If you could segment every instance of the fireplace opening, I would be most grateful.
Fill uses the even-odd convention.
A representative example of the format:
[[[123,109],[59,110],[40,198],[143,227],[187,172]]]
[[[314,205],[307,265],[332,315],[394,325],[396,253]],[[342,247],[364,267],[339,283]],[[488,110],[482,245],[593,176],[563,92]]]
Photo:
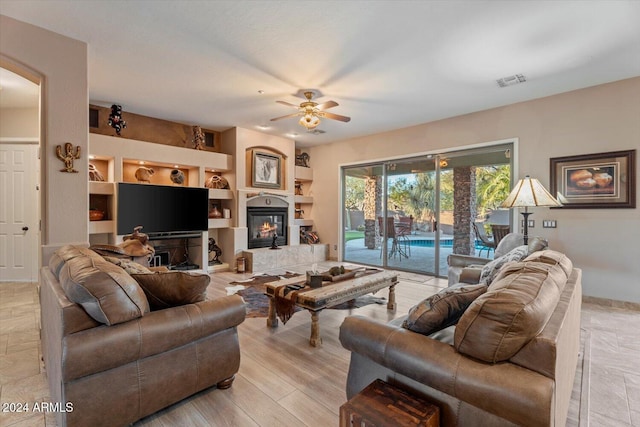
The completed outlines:
[[[275,207],[247,207],[248,245],[248,249],[256,248],[269,247],[272,245],[274,234],[276,237],[276,242],[278,246],[282,246],[287,245],[288,241],[287,228],[288,230],[288,209]]]

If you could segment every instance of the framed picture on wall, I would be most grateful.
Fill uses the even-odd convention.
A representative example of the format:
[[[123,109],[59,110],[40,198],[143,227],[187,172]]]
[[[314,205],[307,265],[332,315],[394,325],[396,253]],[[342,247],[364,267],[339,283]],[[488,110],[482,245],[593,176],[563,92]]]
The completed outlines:
[[[550,176],[551,192],[562,203],[564,208],[636,208],[635,161],[636,150],[613,152],[561,157],[550,159]]]
[[[274,188],[277,189],[281,188],[282,162],[282,157],[276,154],[261,152],[253,150],[252,169],[252,187]]]

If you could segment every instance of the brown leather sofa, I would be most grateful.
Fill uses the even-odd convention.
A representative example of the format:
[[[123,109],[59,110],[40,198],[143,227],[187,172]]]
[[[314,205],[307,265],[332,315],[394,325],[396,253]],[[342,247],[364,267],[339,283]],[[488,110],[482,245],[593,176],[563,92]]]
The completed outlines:
[[[485,293],[473,301],[462,315],[458,324],[427,336],[402,327],[403,317],[386,324],[360,316],[347,317],[341,326],[340,339],[343,346],[352,352],[347,382],[347,395],[350,399],[378,377],[436,403],[441,408],[441,426],[565,426],[579,351],[581,294],[581,270],[573,267],[569,260],[557,252],[546,250],[529,255],[524,261],[505,265]]]
[[[152,311],[140,287],[122,268],[107,261],[89,249],[66,245],[52,256],[48,266],[41,269],[40,301],[41,305],[41,334],[42,348],[51,401],[66,409],[56,412],[57,426],[125,426],[208,387],[229,388],[239,367],[240,357],[237,327],[245,318],[245,304],[239,296],[226,297]]]

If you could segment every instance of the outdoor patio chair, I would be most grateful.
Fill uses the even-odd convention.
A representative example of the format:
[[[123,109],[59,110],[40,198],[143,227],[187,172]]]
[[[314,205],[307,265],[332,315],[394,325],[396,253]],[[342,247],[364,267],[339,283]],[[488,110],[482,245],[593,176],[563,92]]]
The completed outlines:
[[[385,240],[383,224],[383,218],[378,216],[379,234],[383,241],[380,251],[380,256],[382,256],[382,248],[388,244],[388,240],[391,239],[392,243],[391,248],[388,252],[388,258],[394,257],[398,255],[401,261],[403,256],[408,258],[406,251],[406,246],[404,250],[399,243],[397,233],[396,235],[395,220],[393,217],[388,217],[386,222],[387,224],[387,235]]]
[[[491,251],[494,250],[497,245],[492,239],[483,232],[484,229],[481,223],[480,227],[475,221],[472,224],[476,238],[476,244],[475,248],[479,250],[479,255],[482,256],[482,253],[485,249],[487,252],[487,259]]]
[[[503,225],[491,224],[492,233],[495,244],[494,249],[506,235],[510,233],[510,226],[508,225]]]
[[[400,216],[394,224],[395,228],[395,233],[398,239],[398,243],[404,245],[404,252],[407,259],[411,254],[411,248],[409,236],[411,235],[413,226],[413,216]]]

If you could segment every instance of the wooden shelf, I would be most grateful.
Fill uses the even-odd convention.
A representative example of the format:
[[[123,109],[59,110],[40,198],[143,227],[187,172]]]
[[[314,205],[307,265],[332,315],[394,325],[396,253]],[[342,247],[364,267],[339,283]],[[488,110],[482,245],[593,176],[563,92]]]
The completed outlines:
[[[313,202],[313,197],[311,196],[307,196],[295,195],[294,198],[294,203],[299,204],[312,204]]]
[[[113,220],[105,220],[101,221],[89,221],[89,234],[114,233],[115,231],[115,224]]]
[[[113,182],[93,181],[89,181],[89,193],[92,194],[113,195],[115,192],[115,185]]]
[[[211,199],[228,200],[233,199],[233,192],[232,190],[222,189],[209,189],[209,199]]]
[[[299,166],[295,166],[295,180],[302,181],[312,181],[313,179],[313,170],[314,169],[305,167]]]
[[[216,218],[212,219],[208,219],[208,228],[211,229],[223,228],[227,228],[232,226],[232,219],[230,218]]]

